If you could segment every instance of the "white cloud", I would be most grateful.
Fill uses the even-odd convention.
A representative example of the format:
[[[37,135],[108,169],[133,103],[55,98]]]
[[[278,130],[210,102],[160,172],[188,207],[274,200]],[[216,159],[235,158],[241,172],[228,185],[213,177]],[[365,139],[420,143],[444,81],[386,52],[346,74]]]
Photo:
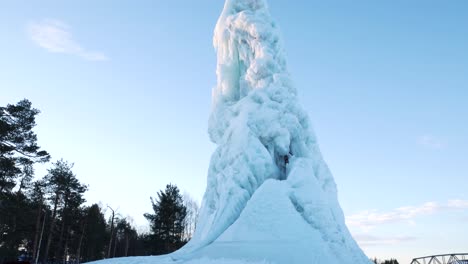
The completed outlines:
[[[435,137],[431,135],[424,135],[420,137],[419,137],[417,141],[419,145],[420,145],[427,148],[436,149],[441,149],[446,147],[446,143]]]
[[[61,21],[52,19],[46,19],[36,22],[30,23],[27,28],[27,32],[29,36],[36,44],[50,52],[57,53],[64,53],[78,56],[91,61],[103,61],[108,60],[108,57],[104,54],[100,52],[86,50],[79,43],[75,41],[71,32],[71,29],[68,25]]]
[[[450,200],[444,204],[433,202],[428,202],[418,206],[408,206],[397,208],[387,212],[369,211],[365,211],[352,215],[346,217],[346,223],[351,227],[355,227],[359,228],[365,232],[367,232],[379,225],[392,223],[405,222],[411,225],[415,224],[414,218],[422,215],[426,215],[449,210],[464,210],[468,209],[468,200]]]
[[[455,208],[464,209],[468,208],[468,201],[466,200],[451,200],[448,202],[448,206],[451,208]]]
[[[418,239],[416,237],[408,236],[403,236],[383,237],[375,236],[367,234],[357,234],[352,236],[354,237],[354,238],[361,247],[367,247],[383,245],[391,245],[400,244],[400,243],[414,240]]]

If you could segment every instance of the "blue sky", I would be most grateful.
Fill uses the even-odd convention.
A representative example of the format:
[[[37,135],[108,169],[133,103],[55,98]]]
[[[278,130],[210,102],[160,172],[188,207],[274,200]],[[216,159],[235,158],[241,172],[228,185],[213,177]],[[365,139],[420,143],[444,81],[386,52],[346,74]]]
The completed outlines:
[[[309,113],[323,153],[335,177],[339,190],[339,198],[352,232],[369,256],[382,258],[397,257],[403,263],[416,256],[465,250],[468,243],[468,121],[468,21],[466,1],[301,1],[269,0],[270,8],[283,33],[290,69],[302,103]],[[200,201],[204,191],[210,156],[215,146],[210,142],[206,131],[211,101],[211,90],[215,85],[215,55],[212,45],[212,31],[224,3],[210,0],[187,1],[87,1],[4,1],[0,8],[0,106],[28,97],[41,112],[36,130],[41,145],[52,154],[54,160],[62,158],[75,163],[74,169],[81,181],[91,185],[86,199],[117,207],[123,216],[130,215],[143,230],[146,223],[142,214],[151,210],[149,198],[171,181]],[[38,166],[37,174],[42,177],[46,168]]]

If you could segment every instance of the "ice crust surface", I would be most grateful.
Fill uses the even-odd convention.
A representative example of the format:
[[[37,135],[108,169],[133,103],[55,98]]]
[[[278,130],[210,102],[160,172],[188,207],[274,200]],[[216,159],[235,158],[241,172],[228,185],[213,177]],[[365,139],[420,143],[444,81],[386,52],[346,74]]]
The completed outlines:
[[[141,258],[124,258],[105,261],[115,264],[152,263],[227,263],[350,263],[357,264],[370,262],[351,236],[345,224],[343,214],[338,202],[335,182],[321,154],[307,114],[298,102],[297,93],[291,81],[278,28],[271,17],[265,0],[226,0],[224,8],[215,28],[213,43],[217,52],[217,85],[212,94],[213,104],[208,129],[211,140],[218,146],[212,156],[208,173],[207,187],[203,200],[197,228],[191,241],[180,250],[167,256]]]

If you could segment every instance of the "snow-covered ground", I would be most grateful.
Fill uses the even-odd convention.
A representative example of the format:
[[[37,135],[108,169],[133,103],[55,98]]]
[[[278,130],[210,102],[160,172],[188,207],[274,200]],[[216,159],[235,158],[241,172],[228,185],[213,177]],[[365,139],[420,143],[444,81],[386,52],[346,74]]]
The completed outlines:
[[[185,247],[170,255],[158,257],[123,258],[99,261],[108,264],[219,263],[223,264],[258,263],[370,263],[350,234],[345,224],[343,214],[338,202],[335,182],[321,154],[307,114],[298,102],[296,89],[292,85],[287,67],[281,39],[276,26],[270,16],[265,0],[226,0],[224,9],[215,28],[214,45],[217,51],[217,86],[213,92],[213,107],[209,125],[209,133],[212,141],[218,146],[212,157],[208,174],[207,188],[203,200],[198,225],[193,238]]]

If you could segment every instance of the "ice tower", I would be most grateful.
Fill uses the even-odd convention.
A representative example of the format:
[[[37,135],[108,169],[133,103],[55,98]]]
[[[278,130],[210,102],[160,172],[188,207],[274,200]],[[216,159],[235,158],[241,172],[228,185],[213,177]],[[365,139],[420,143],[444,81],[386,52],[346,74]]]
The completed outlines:
[[[180,253],[192,252],[196,255],[212,255],[230,257],[232,251],[247,258],[264,259],[281,263],[370,263],[351,236],[345,224],[342,211],[338,203],[336,185],[330,172],[322,157],[307,114],[298,102],[297,93],[290,80],[281,38],[276,25],[270,16],[265,0],[226,0],[224,8],[215,28],[214,43],[217,53],[217,86],[213,91],[213,106],[209,124],[210,139],[218,146],[212,156],[208,174],[207,188],[204,196],[198,225],[193,239]]]

